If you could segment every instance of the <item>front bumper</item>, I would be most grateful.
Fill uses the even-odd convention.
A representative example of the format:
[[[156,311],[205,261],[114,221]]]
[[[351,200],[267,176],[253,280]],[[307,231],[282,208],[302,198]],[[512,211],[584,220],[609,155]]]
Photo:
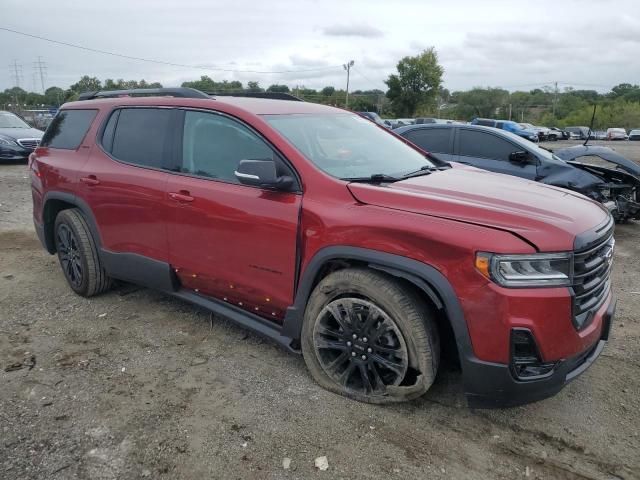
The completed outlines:
[[[0,145],[0,161],[19,161],[26,160],[33,151],[32,149],[21,147],[23,146],[14,146]]]
[[[476,358],[463,359],[463,370],[465,393],[469,406],[473,408],[487,408],[510,407],[537,401],[552,396],[558,392],[568,383],[584,372],[600,355],[608,338],[615,313],[616,301],[611,297],[605,312],[602,317],[602,326],[600,336],[598,340],[580,353],[570,358],[559,361],[551,374],[539,379],[527,381],[519,381],[513,376],[510,365],[482,361]]]

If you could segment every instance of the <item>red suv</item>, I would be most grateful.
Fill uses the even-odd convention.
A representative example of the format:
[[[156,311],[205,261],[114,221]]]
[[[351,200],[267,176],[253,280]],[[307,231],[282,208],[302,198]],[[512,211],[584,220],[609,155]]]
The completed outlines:
[[[435,379],[442,351],[459,359],[466,395],[471,406],[515,405],[551,396],[587,368],[601,352],[609,333],[614,307],[609,278],[614,244],[612,218],[603,207],[577,193],[438,160],[358,115],[331,107],[297,101],[211,96],[191,89],[166,89],[154,91],[100,92],[63,106],[30,159],[35,227],[46,250],[58,256],[68,283],[75,292],[88,297],[108,290],[113,278],[135,283],[193,302],[268,337],[291,350],[301,352],[313,377],[325,388],[364,402],[385,403],[411,399],[425,394]]]

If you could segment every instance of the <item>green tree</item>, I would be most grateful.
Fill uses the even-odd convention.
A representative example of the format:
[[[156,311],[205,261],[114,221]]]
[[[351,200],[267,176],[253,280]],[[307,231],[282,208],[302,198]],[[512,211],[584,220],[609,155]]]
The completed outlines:
[[[398,73],[390,75],[385,82],[389,88],[386,95],[391,100],[394,111],[400,116],[412,116],[420,105],[433,105],[442,82],[443,68],[439,65],[437,51],[432,47],[413,57],[408,56],[399,61],[396,68]]]
[[[45,103],[50,106],[60,106],[64,102],[65,94],[64,90],[58,87],[53,86],[46,89],[45,94]]]
[[[321,94],[326,97],[329,97],[335,94],[336,89],[332,86],[326,86],[321,90]]]
[[[98,78],[85,75],[76,83],[70,86],[69,90],[76,94],[87,92],[97,91],[101,90],[102,86],[101,82]]]
[[[247,91],[250,92],[263,92],[264,90],[259,86],[259,82],[255,81],[249,81],[247,84]]]
[[[500,88],[484,88],[476,87],[468,91],[460,92],[454,92],[451,99],[455,101],[456,105],[455,112],[457,118],[470,120],[475,117],[485,117],[494,118],[502,114],[500,108],[508,104],[509,96],[509,92]]]
[[[286,85],[273,84],[268,87],[266,91],[268,92],[279,93],[289,93],[290,91],[289,87]]]
[[[187,82],[183,82],[181,86],[197,89],[206,92],[212,92],[224,90],[225,91],[242,90],[243,86],[241,82],[237,81],[230,81],[225,80],[221,82],[216,82],[208,76],[204,75],[199,80]]]

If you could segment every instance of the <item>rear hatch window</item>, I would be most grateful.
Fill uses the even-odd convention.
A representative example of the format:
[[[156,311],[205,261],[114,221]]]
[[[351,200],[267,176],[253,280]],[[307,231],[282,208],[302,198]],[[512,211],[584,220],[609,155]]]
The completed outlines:
[[[77,149],[85,136],[98,112],[97,110],[77,110],[61,110],[55,117],[47,129],[39,146],[52,148],[73,150]]]

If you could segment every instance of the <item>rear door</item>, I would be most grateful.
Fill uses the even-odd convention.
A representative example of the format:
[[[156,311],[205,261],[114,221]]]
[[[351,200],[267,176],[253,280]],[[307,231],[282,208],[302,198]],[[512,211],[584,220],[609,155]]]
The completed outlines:
[[[167,184],[168,215],[167,219],[170,262],[184,287],[229,303],[263,317],[281,321],[288,306],[292,304],[297,254],[298,222],[302,197],[297,186],[291,191],[272,191],[240,184],[233,173],[242,159],[275,160],[280,175],[296,176],[292,169],[274,148],[247,125],[229,116],[208,111],[185,110],[183,114],[182,143],[176,148],[177,158],[176,173],[171,175]]]
[[[463,163],[494,172],[508,174],[534,180],[537,178],[537,160],[534,156],[530,156],[530,161],[523,163],[515,163],[510,160],[510,154],[517,151],[524,151],[523,147],[491,132],[466,128],[457,128],[456,148],[458,161]]]
[[[89,206],[96,220],[101,238],[102,248],[111,253],[134,254],[143,258],[164,262],[168,261],[166,228],[165,189],[168,177],[165,168],[172,145],[171,126],[176,110],[168,108],[127,108],[115,109],[110,115],[106,124],[99,134],[89,159],[81,173],[79,195]]]
[[[436,157],[444,161],[452,161],[455,159],[453,152],[454,128],[442,126],[443,127],[437,127],[419,128],[408,131],[404,136],[410,141],[425,151],[436,154]]]

